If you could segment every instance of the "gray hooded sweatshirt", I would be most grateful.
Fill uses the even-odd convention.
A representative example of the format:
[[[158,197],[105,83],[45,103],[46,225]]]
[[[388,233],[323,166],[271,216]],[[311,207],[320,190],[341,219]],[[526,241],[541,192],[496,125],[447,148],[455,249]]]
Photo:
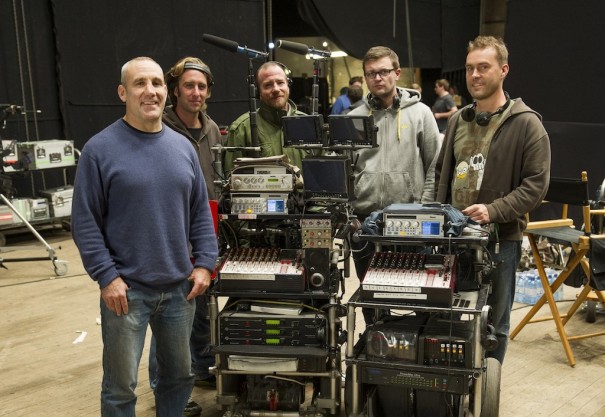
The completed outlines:
[[[440,136],[435,119],[430,108],[420,101],[420,94],[414,90],[397,88],[399,99],[399,107],[378,110],[371,108],[367,101],[361,106],[351,111],[348,115],[365,115],[372,114],[377,128],[377,148],[356,150],[353,155],[354,171],[354,188],[355,200],[352,204],[357,215],[368,215],[373,211],[380,210],[393,203],[426,203],[434,201],[434,165],[440,149]]]

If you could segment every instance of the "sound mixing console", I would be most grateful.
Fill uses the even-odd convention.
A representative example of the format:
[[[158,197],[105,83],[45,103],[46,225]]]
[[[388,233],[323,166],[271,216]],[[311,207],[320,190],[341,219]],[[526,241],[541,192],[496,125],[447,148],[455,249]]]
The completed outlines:
[[[251,291],[290,292],[302,292],[305,288],[304,269],[302,265],[300,250],[294,250],[270,248],[242,248],[228,252],[219,270],[219,277],[218,286],[221,291]]]
[[[452,296],[455,291],[456,277],[457,273],[456,269],[457,259],[456,255],[380,252],[375,253],[361,285],[361,298],[366,301],[383,301],[419,305],[428,305],[438,307],[450,307],[452,303]]]

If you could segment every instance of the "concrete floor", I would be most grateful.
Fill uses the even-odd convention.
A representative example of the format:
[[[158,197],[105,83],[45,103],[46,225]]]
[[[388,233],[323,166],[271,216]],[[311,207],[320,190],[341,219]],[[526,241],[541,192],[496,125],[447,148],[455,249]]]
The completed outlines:
[[[31,235],[8,238],[8,247],[2,248],[0,253],[8,269],[0,270],[0,395],[0,416],[66,416],[83,417],[100,415],[99,397],[101,376],[101,335],[99,323],[99,289],[85,274],[76,249],[68,232],[56,230],[42,233],[44,237],[56,251],[59,258],[67,261],[68,269],[65,276],[56,276],[50,258],[33,262],[12,262],[15,258],[47,256],[47,250]],[[574,368],[569,366],[553,323],[548,321],[528,326],[510,343],[506,361],[502,369],[500,408],[500,417],[546,416],[561,417],[605,417],[605,338],[600,337],[571,342],[577,362]],[[140,369],[138,392],[137,416],[154,416],[153,395],[148,386],[146,351]],[[604,330],[605,316],[598,314],[596,323],[588,324],[578,312],[565,327],[570,334]],[[201,416],[212,417],[223,415],[216,409],[213,390],[194,388],[193,397],[205,408]],[[526,305],[516,304],[512,319],[514,327],[528,310]],[[346,280],[347,294],[358,287],[357,278],[351,277]],[[572,300],[577,290],[565,287],[565,300]],[[562,301],[562,310],[570,301]],[[540,314],[548,314],[546,308]]]

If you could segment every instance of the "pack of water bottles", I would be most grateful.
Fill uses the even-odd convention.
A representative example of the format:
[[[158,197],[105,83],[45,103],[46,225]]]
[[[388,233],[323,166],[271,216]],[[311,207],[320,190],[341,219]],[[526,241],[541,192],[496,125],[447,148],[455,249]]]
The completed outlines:
[[[516,273],[516,284],[514,301],[516,302],[534,305],[544,293],[544,291],[538,271],[534,268],[529,270]],[[545,270],[549,283],[552,284],[558,276],[560,272],[551,268],[546,268]],[[561,285],[557,291],[553,294],[555,301],[559,301],[563,300],[563,289],[564,285]]]

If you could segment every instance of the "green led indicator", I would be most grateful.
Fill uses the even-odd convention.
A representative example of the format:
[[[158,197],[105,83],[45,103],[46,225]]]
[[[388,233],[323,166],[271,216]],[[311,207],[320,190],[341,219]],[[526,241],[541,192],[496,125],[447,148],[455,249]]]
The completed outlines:
[[[280,334],[280,330],[278,329],[267,329],[266,332],[267,335],[278,335]]]
[[[280,324],[280,320],[276,319],[267,319],[266,322],[267,325],[278,325]]]
[[[268,338],[267,340],[266,338],[266,343],[270,345],[278,345],[280,344],[280,340],[277,338]]]

